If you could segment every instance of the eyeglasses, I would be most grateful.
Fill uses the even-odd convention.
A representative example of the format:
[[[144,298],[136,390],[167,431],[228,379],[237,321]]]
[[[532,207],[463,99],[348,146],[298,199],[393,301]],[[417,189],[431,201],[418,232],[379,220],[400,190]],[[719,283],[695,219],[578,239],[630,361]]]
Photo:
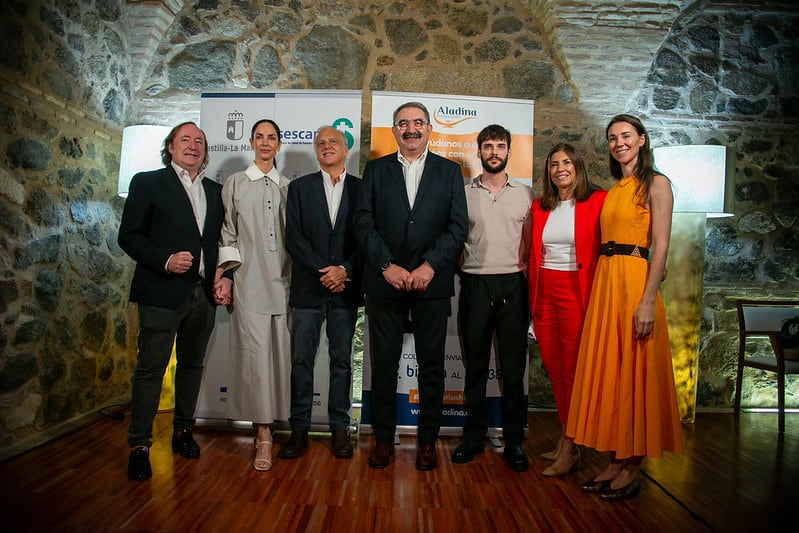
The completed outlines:
[[[411,120],[404,119],[396,122],[394,124],[397,128],[402,129],[407,129],[411,123],[416,127],[420,128],[430,123],[425,120],[421,119],[417,119]]]

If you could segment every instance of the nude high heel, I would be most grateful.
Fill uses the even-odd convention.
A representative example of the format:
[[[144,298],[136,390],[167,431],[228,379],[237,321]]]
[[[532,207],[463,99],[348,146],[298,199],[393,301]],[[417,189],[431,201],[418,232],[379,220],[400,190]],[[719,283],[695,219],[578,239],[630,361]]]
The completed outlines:
[[[540,454],[540,457],[546,460],[555,461],[557,458],[561,449],[564,439],[562,434],[556,445],[555,449],[544,453]]]
[[[582,467],[581,453],[576,449],[568,461],[563,464],[554,463],[548,467],[542,472],[542,476],[549,477],[554,477],[566,475],[578,470]]]
[[[268,471],[272,466],[272,447],[273,443],[271,440],[267,441],[257,441],[257,438],[255,441],[255,457],[253,461],[253,466],[256,471]]]

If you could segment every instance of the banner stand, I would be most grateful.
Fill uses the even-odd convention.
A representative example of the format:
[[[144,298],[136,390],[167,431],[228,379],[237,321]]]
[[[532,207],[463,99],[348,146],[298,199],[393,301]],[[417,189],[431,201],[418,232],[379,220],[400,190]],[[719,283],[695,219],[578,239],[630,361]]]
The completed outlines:
[[[347,170],[353,174],[359,174],[362,95],[360,90],[277,90],[273,91],[227,89],[201,93],[201,126],[206,133],[210,162],[204,173],[221,184],[232,173],[243,170],[253,161],[254,155],[248,141],[252,126],[258,120],[266,118],[275,120],[282,130],[282,147],[276,162],[279,172],[291,179],[320,170],[314,148],[314,135],[320,126],[329,125],[341,131],[347,142],[349,154],[345,162]],[[195,416],[205,424],[238,427],[252,425],[247,421],[233,421],[228,418],[227,403],[236,393],[228,383],[230,317],[225,307],[218,307],[216,317],[216,324],[207,348],[206,364]],[[314,371],[314,398],[311,423],[311,431],[329,432],[327,409],[329,381],[329,362],[326,337],[323,333]],[[276,422],[275,427],[281,429],[290,427],[287,420]],[[357,432],[357,422],[351,418],[350,427]]]
[[[512,133],[512,148],[507,170],[512,177],[531,186],[533,180],[534,102],[530,100],[457,95],[373,91],[371,108],[370,159],[394,153],[397,147],[392,128],[394,109],[407,102],[420,102],[428,109],[433,130],[428,142],[430,152],[460,163],[465,182],[483,172],[478,154],[477,135],[488,124],[501,124]],[[441,421],[440,435],[453,436],[462,435],[465,418],[464,380],[465,376],[457,324],[457,309],[459,285],[456,275],[452,312],[448,321],[445,351],[445,390]],[[413,334],[405,333],[397,378],[397,436],[415,434],[418,409],[418,387],[416,379],[416,353]],[[486,395],[488,419],[488,437],[494,446],[498,446],[502,435],[501,424],[501,369],[497,365],[495,349],[492,349]],[[369,351],[367,317],[364,322],[364,359],[361,420],[361,432],[371,432],[370,408],[371,370]],[[525,399],[528,388],[529,357],[524,371]]]

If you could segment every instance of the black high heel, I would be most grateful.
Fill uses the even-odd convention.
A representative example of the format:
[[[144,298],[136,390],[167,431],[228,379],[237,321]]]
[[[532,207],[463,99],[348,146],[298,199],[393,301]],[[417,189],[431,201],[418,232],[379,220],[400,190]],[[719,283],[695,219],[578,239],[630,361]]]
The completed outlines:
[[[638,495],[640,491],[640,476],[625,486],[615,489],[610,488],[609,482],[606,489],[600,492],[599,497],[605,501],[620,501]]]
[[[607,480],[597,481],[596,478],[592,478],[581,485],[580,489],[584,492],[589,493],[601,493],[609,488],[612,480]]]

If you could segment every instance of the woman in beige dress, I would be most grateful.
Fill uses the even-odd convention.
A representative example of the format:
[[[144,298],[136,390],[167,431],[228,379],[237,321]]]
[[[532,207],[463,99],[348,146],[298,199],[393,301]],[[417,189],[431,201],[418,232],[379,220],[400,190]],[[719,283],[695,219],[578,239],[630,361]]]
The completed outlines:
[[[289,180],[279,174],[275,166],[275,157],[281,146],[279,126],[270,119],[257,121],[252,129],[250,144],[254,152],[254,162],[245,170],[229,176],[224,183],[222,195],[226,213],[221,235],[219,262],[224,269],[235,268],[231,312],[230,351],[231,367],[229,416],[233,419],[252,421],[256,429],[254,468],[262,472],[272,467],[272,439],[270,424],[277,420],[288,420],[290,405],[290,320],[288,303],[290,274],[290,258],[284,245],[286,196]]]

